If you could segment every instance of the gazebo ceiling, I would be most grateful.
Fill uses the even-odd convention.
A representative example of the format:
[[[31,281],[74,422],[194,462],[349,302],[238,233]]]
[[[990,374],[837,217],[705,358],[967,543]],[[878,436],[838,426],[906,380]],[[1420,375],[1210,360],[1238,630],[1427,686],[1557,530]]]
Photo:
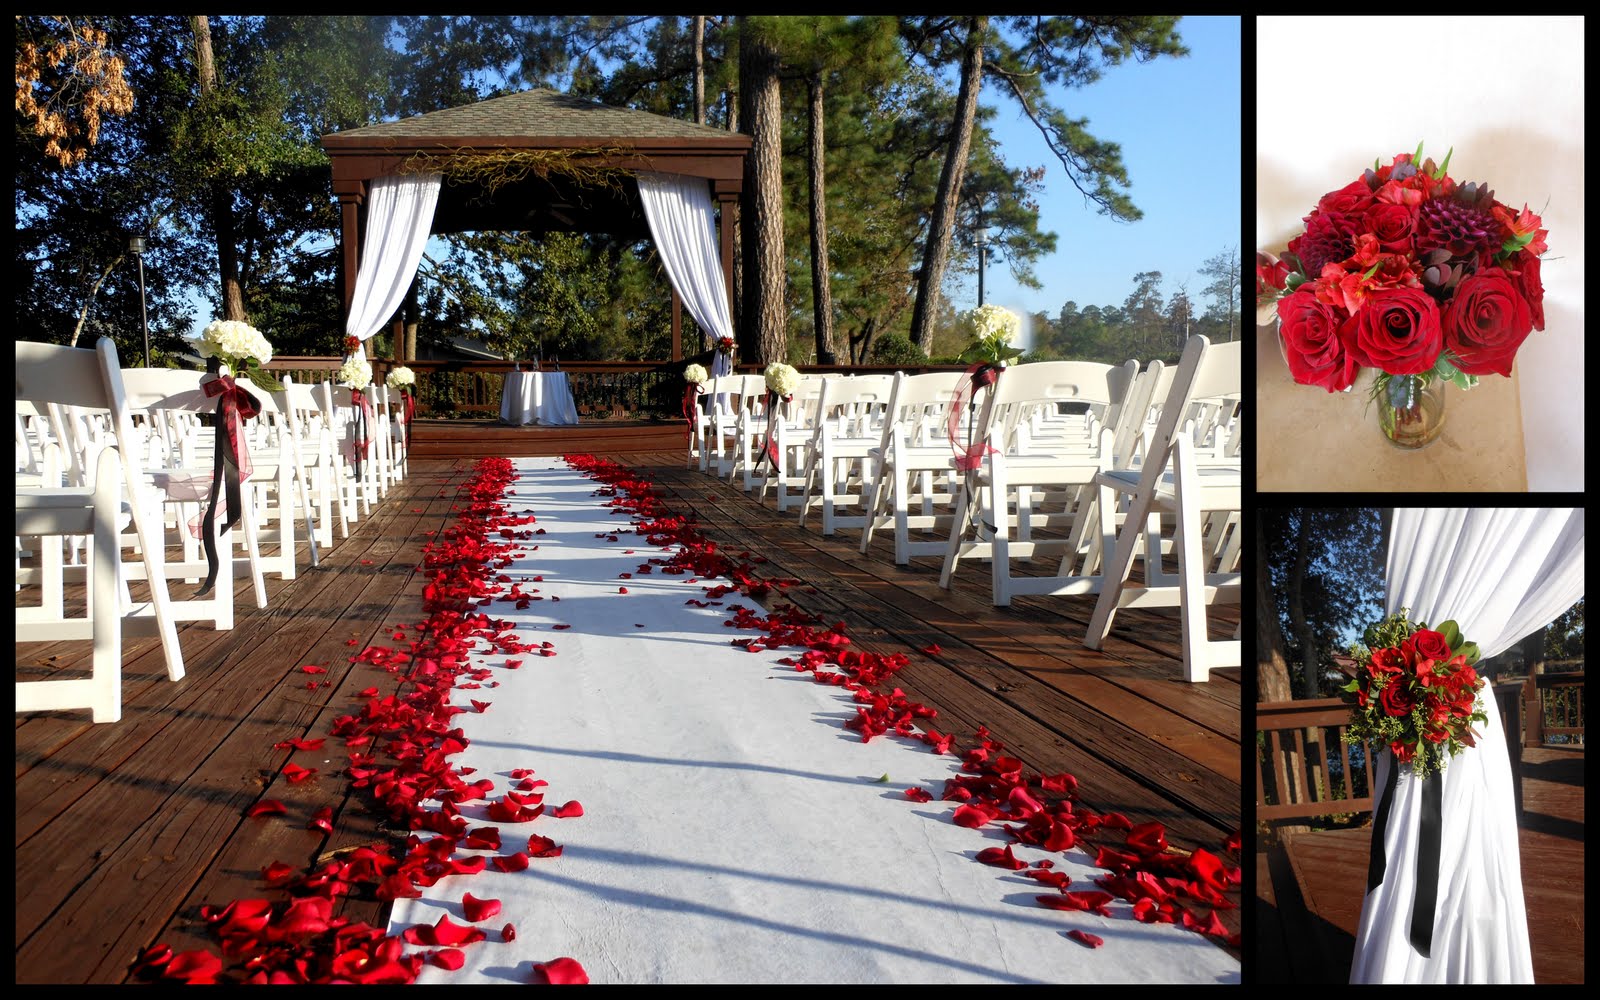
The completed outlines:
[[[640,111],[612,107],[545,89],[536,89],[404,119],[325,135],[322,140],[331,162],[335,195],[363,201],[367,183],[376,177],[408,171],[438,170],[444,174],[432,231],[436,233],[488,230],[608,232],[631,239],[649,236],[635,186],[621,179],[629,172],[652,171],[706,177],[718,199],[739,195],[745,157],[752,143],[749,136]],[[539,168],[517,180],[485,184],[484,177],[515,158]]]

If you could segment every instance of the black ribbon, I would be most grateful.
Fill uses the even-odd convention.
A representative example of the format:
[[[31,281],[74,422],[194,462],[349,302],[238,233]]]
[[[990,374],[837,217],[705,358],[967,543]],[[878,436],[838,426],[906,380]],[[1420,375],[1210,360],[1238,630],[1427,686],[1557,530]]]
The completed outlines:
[[[1438,884],[1442,828],[1442,774],[1436,771],[1423,780],[1423,800],[1418,842],[1418,868],[1409,938],[1412,945],[1424,957],[1430,957]],[[1401,764],[1391,754],[1391,765],[1375,816],[1369,853],[1368,893],[1382,884],[1386,871],[1385,834]]]
[[[251,393],[211,368],[217,382],[227,381],[219,398],[215,428],[214,466],[208,503],[202,522],[202,541],[208,564],[208,573],[195,597],[204,597],[212,591],[220,566],[220,555],[217,549],[214,526],[219,493],[224,491],[227,505],[227,519],[220,530],[225,533],[238,523],[243,511],[239,457],[235,449],[235,437],[243,432],[238,418],[255,416],[259,411],[259,403]]]

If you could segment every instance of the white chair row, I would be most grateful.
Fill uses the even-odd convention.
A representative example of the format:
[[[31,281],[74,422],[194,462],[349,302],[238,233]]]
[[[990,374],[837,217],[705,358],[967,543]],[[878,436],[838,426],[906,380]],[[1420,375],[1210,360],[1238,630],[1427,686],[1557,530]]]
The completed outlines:
[[[915,556],[942,556],[940,586],[950,588],[963,558],[989,560],[992,603],[1003,607],[1022,595],[1081,595],[1097,600],[1085,644],[1098,649],[1121,607],[1179,606],[1185,677],[1204,681],[1212,667],[1239,664],[1239,639],[1212,642],[1207,635],[1207,605],[1239,602],[1242,421],[1240,347],[1193,337],[1178,364],[1045,362],[1009,367],[974,400],[961,372],[893,376],[886,391],[873,376],[817,378],[814,391],[804,383],[786,412],[767,414],[765,382],[758,376],[735,376],[714,382],[695,438],[701,468],[733,480],[744,473],[746,489],[776,485],[780,511],[798,503],[800,523],[820,507],[824,534],[859,526],[862,555],[878,533],[893,531],[895,563],[906,566]],[[756,463],[770,423],[776,452],[765,466]],[[1130,586],[1135,561],[1143,580]]]
[[[107,578],[98,567],[106,552],[89,544],[89,558],[78,560],[76,551],[103,526],[83,527],[71,504],[102,487],[97,472],[115,457],[122,497],[115,507],[113,591],[117,642],[129,628],[152,628],[160,635],[170,680],[185,676],[175,625],[185,621],[207,621],[219,630],[233,627],[235,574],[251,578],[257,607],[267,605],[266,573],[294,579],[301,552],[299,524],[304,524],[305,554],[312,566],[333,542],[333,521],[346,538],[350,522],[365,514],[407,471],[398,401],[382,385],[369,390],[374,406],[367,420],[368,447],[359,478],[353,469],[353,410],[348,389],[331,385],[301,386],[286,379],[283,392],[266,393],[250,387],[262,410],[241,429],[254,473],[240,485],[239,538],[224,523],[222,498],[212,530],[219,566],[210,593],[191,590],[208,571],[201,532],[215,465],[216,430],[202,426],[198,415],[217,409],[198,372],[121,368],[109,339],[91,351],[24,342],[17,343],[18,588],[39,587],[39,604],[18,603],[18,628],[69,639],[82,631],[63,616],[63,585],[83,581],[99,616],[109,612],[95,603]],[[58,690],[94,692],[61,696],[86,702],[71,706],[19,694],[19,711],[61,707],[90,707],[96,721],[113,720],[97,623],[93,688],[61,681]],[[139,581],[145,594],[135,601],[128,581]],[[55,531],[58,522],[83,529]]]

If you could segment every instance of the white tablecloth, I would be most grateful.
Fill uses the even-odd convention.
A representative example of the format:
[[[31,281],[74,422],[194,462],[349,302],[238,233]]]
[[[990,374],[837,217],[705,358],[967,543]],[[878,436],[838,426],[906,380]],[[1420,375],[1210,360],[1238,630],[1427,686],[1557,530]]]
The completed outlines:
[[[549,425],[571,425],[579,423],[566,372],[508,372],[505,381],[500,413],[502,423],[517,425],[535,423]]]

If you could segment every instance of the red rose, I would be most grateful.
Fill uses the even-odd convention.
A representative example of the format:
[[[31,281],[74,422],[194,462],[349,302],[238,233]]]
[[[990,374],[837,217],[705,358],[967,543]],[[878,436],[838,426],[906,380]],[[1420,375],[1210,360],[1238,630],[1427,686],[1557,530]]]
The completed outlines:
[[[1278,300],[1277,308],[1287,361],[1292,376],[1297,383],[1322,386],[1330,392],[1341,391],[1354,383],[1359,366],[1338,333],[1347,318],[1341,309],[1318,301],[1310,290],[1302,290]]]
[[[1257,294],[1259,298],[1266,294],[1268,289],[1282,291],[1285,287],[1291,269],[1290,265],[1271,254],[1257,250]]]
[[[1417,653],[1423,657],[1442,662],[1450,660],[1451,654],[1449,645],[1442,633],[1434,630],[1420,629],[1411,638]]]
[[[1541,279],[1541,259],[1527,250],[1522,250],[1508,261],[1515,265],[1515,278],[1517,286],[1528,306],[1534,329],[1541,331],[1545,330],[1545,324],[1542,303],[1544,290]]]
[[[1364,306],[1345,323],[1341,335],[1359,363],[1395,375],[1423,374],[1433,368],[1443,346],[1439,310],[1433,299],[1419,288],[1395,287],[1373,291]]]
[[[1325,194],[1317,205],[1317,212],[1339,215],[1361,214],[1374,203],[1374,193],[1364,180],[1355,180],[1341,189]]]
[[[1444,311],[1444,343],[1457,357],[1456,365],[1461,371],[1475,375],[1498,374],[1510,377],[1515,354],[1532,329],[1532,320],[1528,304],[1511,276],[1501,268],[1485,268],[1462,281]]]
[[[1380,702],[1386,714],[1396,717],[1404,717],[1410,714],[1415,705],[1415,701],[1405,689],[1406,685],[1402,679],[1394,678],[1382,691]]]
[[[1374,236],[1385,251],[1404,254],[1411,252],[1417,214],[1414,208],[1403,205],[1387,203],[1378,203],[1367,209],[1364,218],[1366,230]]]
[[[1429,728],[1423,735],[1430,741],[1436,744],[1444,742],[1448,737],[1448,732],[1443,729],[1437,729]]]
[[[1391,750],[1398,761],[1403,764],[1410,763],[1414,756],[1414,751],[1412,747],[1398,740],[1391,741]]]

